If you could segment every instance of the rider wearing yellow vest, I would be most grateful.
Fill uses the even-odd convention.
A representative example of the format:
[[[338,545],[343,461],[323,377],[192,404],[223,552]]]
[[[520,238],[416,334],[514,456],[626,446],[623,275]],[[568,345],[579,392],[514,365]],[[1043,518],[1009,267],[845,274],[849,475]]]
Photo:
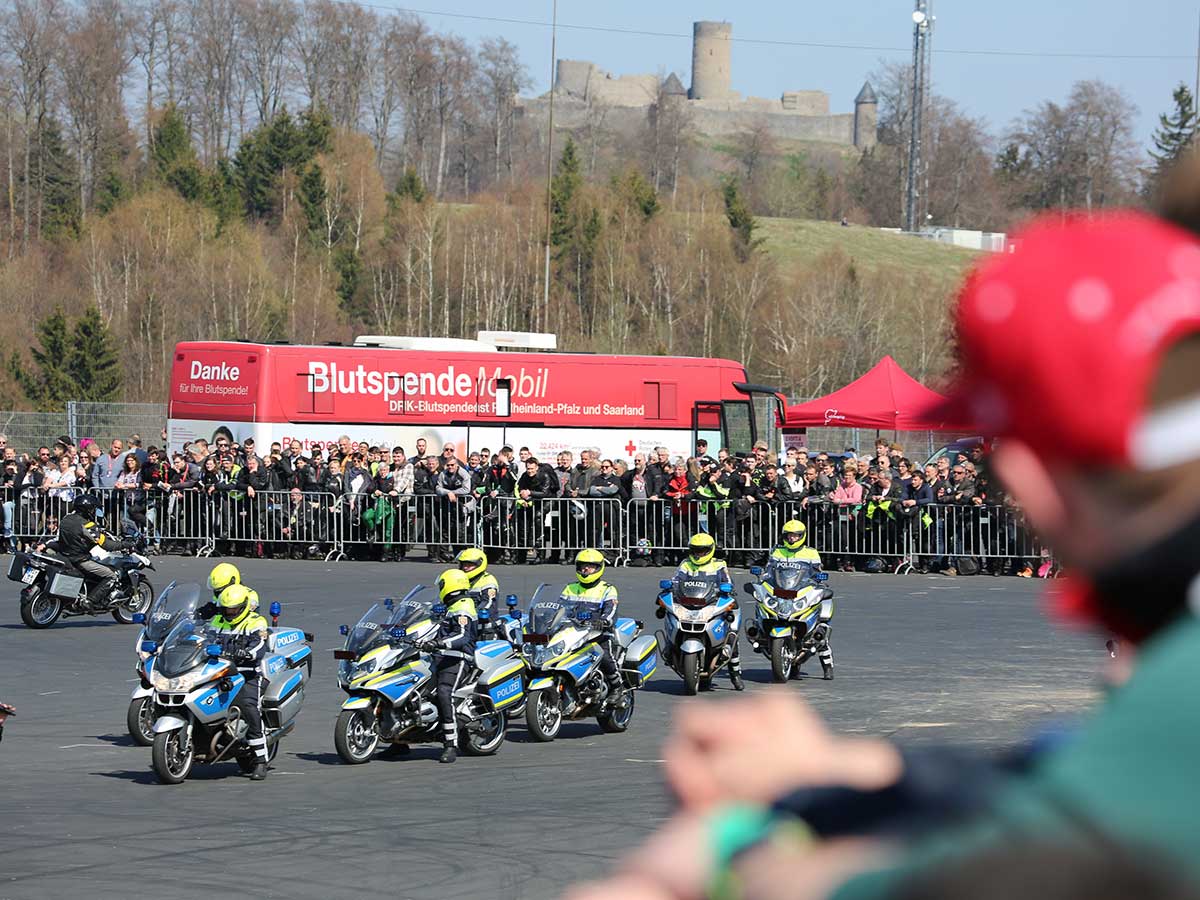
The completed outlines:
[[[688,554],[678,566],[677,575],[718,574],[722,582],[732,584],[726,561],[715,557],[716,549],[715,539],[707,533],[698,533],[689,540]],[[738,622],[731,627],[728,639],[732,652],[728,668],[730,679],[735,690],[742,691],[744,686],[740,665],[740,655],[738,641]]]
[[[474,599],[477,613],[482,610],[487,610],[493,622],[499,612],[499,597],[500,587],[498,581],[488,570],[488,561],[486,553],[482,550],[474,547],[469,547],[462,550],[456,557],[458,568],[467,576]]]
[[[788,561],[798,561],[810,563],[817,567],[822,566],[821,557],[816,550],[806,545],[806,527],[803,522],[794,519],[784,523],[781,544],[774,548],[770,556],[771,560]],[[824,680],[833,680],[833,662],[832,651],[829,643],[830,625],[828,619],[822,619],[818,627],[823,627],[822,632],[823,638],[817,646],[818,657],[822,666]]]
[[[617,607],[619,600],[618,592],[615,587],[602,580],[605,568],[604,556],[598,549],[588,548],[579,552],[576,557],[576,582],[567,585],[561,595],[564,599],[594,603],[599,607],[595,618],[602,633],[596,643],[605,651],[599,666],[609,687],[609,701],[615,705],[623,701],[624,689],[616,664],[613,642]]]
[[[468,576],[459,569],[451,569],[442,573],[437,582],[440,602],[446,606],[432,651],[436,658],[435,669],[437,685],[436,701],[443,734],[443,751],[439,759],[440,763],[454,763],[457,757],[457,722],[454,710],[453,696],[464,676],[470,672],[475,649],[477,614]]]
[[[221,590],[217,601],[222,611],[208,623],[217,631],[256,636],[247,648],[245,657],[238,661],[238,668],[246,681],[234,702],[247,726],[246,744],[253,750],[258,761],[251,775],[251,780],[262,781],[267,775],[268,754],[261,711],[261,682],[258,667],[267,650],[268,624],[266,619],[254,612],[249,591],[243,584],[230,583]]]

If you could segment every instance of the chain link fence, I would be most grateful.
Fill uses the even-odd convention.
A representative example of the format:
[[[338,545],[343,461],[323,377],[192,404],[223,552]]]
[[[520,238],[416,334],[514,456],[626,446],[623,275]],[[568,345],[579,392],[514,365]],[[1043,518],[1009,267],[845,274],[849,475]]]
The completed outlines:
[[[0,433],[7,436],[8,444],[19,452],[34,451],[40,446],[52,446],[59,436],[68,435],[78,444],[84,438],[106,445],[114,438],[125,440],[132,434],[141,434],[144,446],[163,445],[162,433],[167,421],[166,403],[121,403],[68,401],[64,410],[57,412],[0,411]]]

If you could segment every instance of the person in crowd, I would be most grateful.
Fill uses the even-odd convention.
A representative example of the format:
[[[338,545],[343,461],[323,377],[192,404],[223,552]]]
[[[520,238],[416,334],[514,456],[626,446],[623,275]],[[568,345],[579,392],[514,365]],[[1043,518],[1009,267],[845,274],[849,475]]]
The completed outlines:
[[[527,454],[523,463],[523,471],[516,484],[515,519],[517,530],[517,544],[521,549],[520,553],[530,552],[529,563],[536,564],[543,562],[542,551],[544,540],[542,524],[544,512],[542,501],[553,497],[557,478],[543,470],[537,458]]]
[[[119,516],[115,521],[120,522],[127,521],[131,523],[140,531],[146,531],[146,510],[145,493],[141,472],[142,464],[137,454],[130,452],[123,457],[123,469],[117,478],[114,488],[118,501]]]
[[[434,484],[434,489],[439,501],[439,517],[437,521],[438,541],[437,559],[449,563],[454,558],[454,546],[465,543],[465,527],[467,519],[473,509],[474,502],[472,497],[469,477],[460,470],[457,458],[452,455],[443,457],[446,461]]]
[[[603,548],[607,537],[611,557],[615,558],[618,554],[622,536],[617,514],[619,502],[623,499],[621,484],[611,459],[599,460],[599,471],[594,474],[589,484],[587,496],[595,501],[589,505],[589,545]]]

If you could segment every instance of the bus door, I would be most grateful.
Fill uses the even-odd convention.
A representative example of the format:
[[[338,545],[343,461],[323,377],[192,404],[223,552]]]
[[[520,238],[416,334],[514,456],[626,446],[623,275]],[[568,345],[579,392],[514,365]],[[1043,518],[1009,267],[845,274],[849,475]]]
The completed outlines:
[[[698,441],[702,439],[707,442],[709,455],[715,458],[718,450],[726,445],[722,424],[722,404],[718,401],[699,401],[694,404],[692,419],[692,448],[694,449]]]
[[[782,428],[785,413],[783,399],[775,389],[765,386],[739,383],[733,386],[748,398],[746,404],[750,411],[751,445],[759,440],[766,441],[772,460],[782,451]]]

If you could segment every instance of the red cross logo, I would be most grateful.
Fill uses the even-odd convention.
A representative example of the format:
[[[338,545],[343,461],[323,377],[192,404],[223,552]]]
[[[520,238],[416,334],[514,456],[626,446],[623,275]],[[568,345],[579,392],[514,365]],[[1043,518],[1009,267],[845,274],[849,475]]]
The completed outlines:
[[[637,447],[631,439],[628,444],[624,448],[628,454],[632,454],[636,451]]]

